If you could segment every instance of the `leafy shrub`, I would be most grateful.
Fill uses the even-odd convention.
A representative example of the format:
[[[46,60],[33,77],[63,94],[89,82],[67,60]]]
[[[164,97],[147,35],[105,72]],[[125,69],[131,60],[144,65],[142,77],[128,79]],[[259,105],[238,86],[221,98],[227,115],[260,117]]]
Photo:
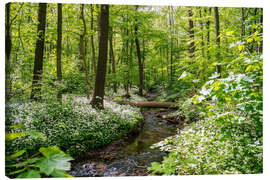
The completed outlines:
[[[186,101],[182,109],[196,106],[196,113],[200,115],[200,119],[181,130],[177,135],[168,138],[154,145],[153,147],[159,147],[161,150],[170,152],[168,157],[164,158],[163,163],[152,163],[152,167],[148,168],[154,173],[165,174],[211,174],[262,173],[263,167],[262,163],[263,157],[262,117],[262,56],[253,56],[249,58],[240,57],[227,66],[229,68],[234,67],[233,71],[225,78],[218,78],[215,74],[204,85],[199,93]]]
[[[26,149],[19,150],[13,154],[6,156],[6,175],[10,177],[25,178],[40,178],[41,176],[46,177],[73,177],[65,172],[70,169],[70,165],[71,165],[69,161],[74,159],[67,154],[66,154],[57,147],[49,147],[41,147],[38,153],[33,154],[29,153]],[[45,139],[45,137],[42,133],[32,130],[25,130],[25,126],[21,124],[17,124],[19,125],[10,126],[10,128],[15,129],[20,129],[24,131],[11,133],[6,133],[6,141],[8,142],[13,141],[18,138],[21,137],[29,136],[35,139]]]
[[[35,151],[42,146],[57,146],[64,150],[72,155],[93,148],[99,147],[107,144],[130,132],[130,131],[142,118],[139,109],[128,106],[119,105],[112,102],[105,102],[105,110],[97,111],[90,106],[88,100],[82,97],[69,95],[64,97],[62,106],[52,103],[47,104],[38,102],[18,103],[11,104],[8,108],[8,119],[6,122],[7,127],[11,125],[22,124],[26,127],[26,130],[35,130],[46,135],[46,139],[42,140],[38,139],[34,139],[30,137],[18,138],[11,143],[6,143],[7,152],[12,153],[20,149],[26,149],[30,151]],[[6,132],[19,132],[17,130],[6,128]]]

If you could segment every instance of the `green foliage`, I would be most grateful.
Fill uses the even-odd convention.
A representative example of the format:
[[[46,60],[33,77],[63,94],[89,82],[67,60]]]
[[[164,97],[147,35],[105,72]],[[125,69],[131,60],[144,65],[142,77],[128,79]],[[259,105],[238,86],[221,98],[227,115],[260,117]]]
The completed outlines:
[[[88,149],[99,147],[107,144],[129,133],[142,118],[139,109],[133,108],[129,106],[124,106],[118,105],[112,102],[105,102],[105,110],[97,111],[90,106],[87,99],[77,96],[69,96],[65,96],[62,106],[56,103],[48,103],[32,102],[19,104],[11,104],[7,110],[9,115],[9,120],[5,123],[10,126],[16,123],[24,124],[25,128],[25,132],[30,131],[26,137],[19,137],[11,143],[7,142],[6,145],[7,152],[11,153],[21,149],[26,149],[35,152],[41,146],[57,146],[69,153],[73,155]],[[7,129],[9,132],[16,133],[14,129]],[[40,132],[47,136],[45,138],[36,132]],[[16,131],[20,131],[17,128]]]
[[[262,131],[262,57],[258,56],[253,56],[248,58],[246,57],[238,58],[227,66],[237,73],[232,72],[225,78],[219,78],[215,75],[210,78],[201,89],[198,94],[189,99],[182,105],[182,109],[186,109],[186,111],[181,110],[180,114],[184,113],[184,115],[191,117],[187,109],[195,108],[194,112],[200,117],[181,131],[176,135],[158,143],[153,147],[158,147],[162,150],[170,152],[168,158],[164,158],[163,163],[153,163],[149,169],[155,174],[157,173],[170,175],[173,174],[209,174],[262,173],[263,168],[262,160],[263,156],[262,151],[263,144]]]
[[[15,177],[15,174],[19,178],[39,178],[45,175],[48,177],[52,176],[53,177],[73,177],[65,172],[70,170],[70,160],[73,160],[73,158],[66,154],[57,147],[50,146],[46,148],[42,146],[39,150],[39,152],[31,156],[31,152],[27,152],[27,149],[19,150],[13,154],[6,156],[6,174],[11,177]],[[34,139],[40,139],[42,133],[31,131],[30,136],[37,137]],[[6,137],[6,141],[10,141],[12,143],[18,138],[22,136],[12,136],[12,138],[7,138]],[[19,134],[17,133],[7,133],[6,136],[7,137],[10,135]],[[20,125],[16,125],[12,127],[23,127],[25,130],[25,127]],[[25,136],[28,133],[24,133]]]
[[[51,147],[44,148],[46,147],[41,147],[38,151],[42,154],[38,154],[38,157],[35,157],[21,156],[27,151],[23,150],[19,151],[16,153],[6,158],[7,167],[7,171],[8,175],[12,177],[16,175],[18,179],[19,178],[39,178],[42,176],[40,175],[47,177],[73,177],[67,173],[65,172],[69,170],[70,170],[70,165],[71,165],[69,161],[74,159],[59,149],[60,148],[49,146]]]

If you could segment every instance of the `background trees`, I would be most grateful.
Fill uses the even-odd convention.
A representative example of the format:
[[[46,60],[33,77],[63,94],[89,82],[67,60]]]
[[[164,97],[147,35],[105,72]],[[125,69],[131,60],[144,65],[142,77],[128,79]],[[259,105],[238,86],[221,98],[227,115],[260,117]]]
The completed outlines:
[[[110,61],[106,65],[106,76],[105,94],[113,90],[115,92],[124,87],[127,95],[131,87],[138,87],[138,94],[152,87],[158,86],[164,90],[164,100],[174,101],[186,95],[190,95],[196,91],[188,89],[194,86],[198,87],[203,84],[211,74],[217,71],[216,66],[222,67],[222,74],[226,75],[229,71],[226,66],[231,60],[239,55],[262,53],[262,8],[227,8],[156,6],[115,6],[110,7],[108,38],[109,52],[106,56]],[[60,56],[59,41],[57,24],[59,16],[56,4],[48,4],[46,18],[46,31],[44,41],[44,48],[42,82],[42,86],[38,86],[41,94],[47,97],[56,97],[58,90],[62,89],[61,93],[85,94],[89,96],[94,87],[97,66],[96,57],[99,52],[99,35],[102,30],[99,26],[100,5],[63,4],[61,53],[62,81],[58,73],[60,70],[56,63]],[[42,54],[35,56],[35,51],[32,45],[37,40],[34,28],[38,26],[38,4],[32,3],[12,3],[5,9],[10,11],[10,17],[6,16],[6,46],[12,45],[10,57],[6,51],[7,62],[10,66],[6,78],[10,72],[10,87],[5,91],[12,97],[26,99],[31,95],[31,91],[38,83],[37,77],[41,77],[36,73],[41,71],[36,69],[32,87],[31,81],[33,77],[34,59]],[[195,81],[186,81],[187,77]],[[61,81],[61,88],[56,84]],[[8,24],[12,24],[12,28],[8,28]],[[219,26],[218,34],[215,32]],[[37,93],[33,91],[32,96]]]

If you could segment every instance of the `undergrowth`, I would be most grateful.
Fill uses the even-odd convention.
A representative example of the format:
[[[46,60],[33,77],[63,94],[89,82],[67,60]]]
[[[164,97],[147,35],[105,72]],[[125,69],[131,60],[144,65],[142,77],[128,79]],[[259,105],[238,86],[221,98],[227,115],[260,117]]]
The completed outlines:
[[[169,156],[164,158],[163,163],[154,162],[149,169],[154,174],[179,175],[204,174],[247,174],[262,173],[263,169],[263,137],[262,132],[263,122],[262,109],[263,105],[262,98],[262,56],[253,56],[251,57],[241,57],[230,63],[227,68],[235,67],[226,77],[222,78],[215,74],[204,84],[199,92],[191,98],[187,99],[180,107],[178,113],[185,116],[189,124],[184,129],[179,131],[176,135],[168,138],[152,146],[157,147],[164,151],[169,152]]]
[[[27,131],[32,130],[44,134],[46,138],[33,138],[30,136],[20,137],[11,142],[6,142],[6,149],[7,155],[11,154],[21,149],[25,149],[29,152],[34,152],[38,151],[39,147],[57,146],[66,152],[72,155],[77,154],[80,152],[99,147],[107,144],[119,138],[128,134],[142,118],[142,116],[137,108],[125,105],[119,105],[113,102],[104,101],[105,109],[100,111],[93,109],[86,98],[73,95],[64,95],[62,106],[61,104],[50,102],[30,102],[24,103],[22,102],[9,104],[6,108],[7,115],[6,128],[6,132],[10,133],[19,132],[22,130],[10,128],[13,125],[24,125]]]

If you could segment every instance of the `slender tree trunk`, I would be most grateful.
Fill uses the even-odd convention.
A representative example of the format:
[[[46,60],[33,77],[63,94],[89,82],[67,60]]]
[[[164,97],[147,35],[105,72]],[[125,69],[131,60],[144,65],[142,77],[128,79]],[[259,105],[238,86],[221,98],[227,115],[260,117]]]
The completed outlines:
[[[82,33],[80,40],[81,38],[81,48],[83,49],[81,49],[83,64],[85,75],[85,79],[86,89],[87,99],[90,99],[90,84],[88,78],[88,70],[86,60],[86,53],[85,55],[86,51],[85,42],[86,28],[86,24],[84,16],[84,4],[82,4],[81,7],[81,20],[83,21],[83,25],[84,29],[83,30],[83,35]]]
[[[34,100],[37,100],[41,99],[41,93],[40,95],[41,88],[41,84],[43,69],[43,64],[44,44],[45,33],[46,19],[46,12],[47,4],[45,3],[39,3],[38,18],[38,22],[37,36],[35,53],[34,70],[33,74],[32,89],[31,96],[30,98]]]
[[[194,24],[192,19],[193,15],[192,9],[190,8],[188,9],[189,23],[189,37],[191,42],[190,43],[189,54],[190,52],[190,58],[193,58],[194,56],[195,49],[194,34]]]
[[[174,36],[173,31],[173,22],[172,13],[172,9],[170,8],[172,8],[170,5],[169,9],[170,7],[169,16],[169,23],[171,30],[171,36],[170,41],[171,39],[170,44],[171,48],[170,49],[170,73],[171,71],[170,78],[171,76],[170,80],[173,81],[173,34]]]
[[[243,8],[241,8],[241,34],[242,40],[244,38],[245,34],[245,9]]]
[[[263,34],[263,8],[261,8],[261,14],[262,12],[260,19],[260,25],[262,26],[260,30],[261,31],[259,32]],[[258,46],[258,52],[261,54],[263,51],[263,40],[261,40],[260,44]]]
[[[6,6],[6,14],[5,31],[5,71],[6,75],[5,80],[5,100],[7,104],[10,99],[11,91],[10,68],[10,57],[12,45],[10,27],[10,7],[11,3],[7,3]]]
[[[108,47],[108,39],[109,19],[109,5],[101,5],[100,17],[99,24],[100,29],[99,48],[99,52],[97,70],[93,95],[90,105],[91,104],[93,108],[99,109],[104,109],[103,100],[105,92],[104,89],[105,87],[107,59]]]
[[[206,24],[207,32],[207,37],[206,35],[207,43],[207,52],[206,50],[207,56],[208,61],[210,58],[209,53],[210,39],[210,19],[208,16]],[[209,11],[209,15],[211,15],[211,8],[209,8],[208,13]],[[205,14],[207,12],[206,8],[205,10]]]
[[[96,60],[95,53],[94,38],[94,34],[93,21],[94,23],[93,14],[93,8],[92,4],[90,4],[91,10],[91,25],[90,29],[91,27],[91,33],[92,31],[90,39],[92,52],[92,60],[93,72],[94,82],[96,78]]]
[[[203,25],[202,16],[201,7],[199,7],[199,13],[200,19],[200,23],[201,37],[201,47],[202,45],[201,49],[202,53],[202,57],[205,57],[205,55],[204,51],[205,53],[204,48],[204,40]]]
[[[62,76],[61,59],[62,43],[62,4],[60,3],[56,5],[58,5],[58,15],[57,32],[57,64],[57,76],[58,82],[60,86],[60,89],[58,91],[57,98],[59,103],[62,104],[62,91],[61,87],[62,81]]]
[[[140,46],[138,38],[138,21],[139,20],[135,19],[135,41],[137,53],[139,68],[139,95],[142,96],[143,94],[143,65],[141,59],[141,55]],[[138,4],[136,7],[136,11],[138,11]]]
[[[218,63],[220,60],[220,33],[219,16],[218,7],[214,7],[214,11],[215,23],[216,41],[216,47],[217,45],[216,59],[217,61],[216,66],[216,70],[219,75],[220,78],[221,74],[221,67],[220,63]]]
[[[142,58],[143,72],[143,82],[145,82],[145,72],[144,74],[145,66],[145,40],[143,37],[143,43],[142,41],[143,49]],[[147,88],[145,86],[146,83],[143,83],[143,89]]]
[[[111,28],[109,39],[110,53],[109,52],[110,56],[109,55],[112,67],[113,81],[113,89],[115,93],[117,92],[116,81],[115,77],[116,78],[115,60],[115,58],[113,48],[113,29]]]

